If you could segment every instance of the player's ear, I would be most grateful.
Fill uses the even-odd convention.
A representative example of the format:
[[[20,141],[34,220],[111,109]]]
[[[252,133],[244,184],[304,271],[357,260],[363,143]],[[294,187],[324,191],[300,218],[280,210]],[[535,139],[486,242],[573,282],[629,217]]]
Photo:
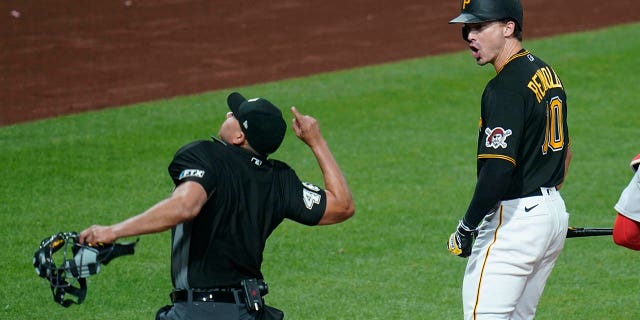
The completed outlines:
[[[509,20],[505,22],[505,26],[503,30],[503,33],[504,37],[508,37],[516,35],[515,34],[516,23],[514,21],[510,20]]]

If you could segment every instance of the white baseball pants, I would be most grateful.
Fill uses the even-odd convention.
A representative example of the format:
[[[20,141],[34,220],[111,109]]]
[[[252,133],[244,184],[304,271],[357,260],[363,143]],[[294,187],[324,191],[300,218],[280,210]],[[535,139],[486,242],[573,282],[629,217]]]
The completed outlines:
[[[507,319],[512,320],[533,319],[546,282],[565,243],[569,217],[563,200],[559,192],[554,188],[541,188],[542,195],[503,201],[495,212],[487,216],[479,228],[479,232],[467,264],[463,284],[463,307],[465,320]]]

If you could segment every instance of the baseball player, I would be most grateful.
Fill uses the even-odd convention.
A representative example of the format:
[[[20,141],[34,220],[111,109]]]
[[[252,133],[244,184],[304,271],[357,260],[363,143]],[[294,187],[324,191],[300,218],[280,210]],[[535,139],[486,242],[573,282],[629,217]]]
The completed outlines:
[[[140,214],[110,226],[93,225],[80,233],[80,243],[112,243],[118,238],[158,232],[172,228],[171,276],[174,288],[170,295],[173,304],[159,309],[156,320],[175,319],[282,319],[285,315],[278,309],[265,305],[263,297],[268,291],[261,270],[265,242],[274,229],[286,218],[309,226],[336,224],[350,218],[355,211],[352,195],[341,171],[320,131],[317,119],[301,114],[293,107],[293,129],[297,137],[309,146],[319,164],[324,180],[324,189],[300,180],[295,171],[283,162],[267,157],[278,149],[285,136],[286,126],[280,110],[266,99],[258,98],[247,100],[238,93],[231,93],[227,100],[230,110],[218,133],[219,139],[195,141],[184,146],[178,150],[168,168],[169,173],[175,184],[173,194]]]
[[[631,160],[630,166],[634,173],[634,175],[629,183],[622,193],[618,201],[614,207],[617,212],[613,230],[613,239],[616,244],[634,250],[640,250],[640,170],[637,169],[640,164],[640,153]]]
[[[449,22],[462,24],[462,35],[478,65],[492,64],[497,75],[488,82],[482,95],[477,150],[477,182],[473,196],[466,212],[449,238],[448,249],[452,254],[462,257],[469,257],[463,281],[463,310],[465,319],[533,319],[547,279],[564,245],[569,216],[558,189],[564,180],[571,156],[567,123],[567,100],[563,84],[554,69],[522,46],[523,9],[519,0],[462,0],[461,14]]]

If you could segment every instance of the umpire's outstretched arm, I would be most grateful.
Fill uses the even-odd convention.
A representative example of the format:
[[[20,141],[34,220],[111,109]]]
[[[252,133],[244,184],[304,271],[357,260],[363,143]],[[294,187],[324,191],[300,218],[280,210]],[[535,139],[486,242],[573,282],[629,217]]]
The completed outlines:
[[[320,131],[319,125],[317,120],[310,116],[300,114],[295,106],[290,108],[294,115],[293,124],[293,129],[297,137],[310,147],[322,171],[327,199],[327,205],[324,214],[318,225],[326,225],[339,223],[348,219],[354,215],[355,211],[355,207],[352,195],[346,180],[327,143]]]
[[[142,213],[110,226],[94,225],[82,231],[79,237],[79,243],[112,243],[120,238],[145,234],[155,233],[165,231],[178,224],[192,219],[196,217],[207,200],[207,195],[205,190],[198,182],[188,181],[177,186],[170,197],[157,203]]]

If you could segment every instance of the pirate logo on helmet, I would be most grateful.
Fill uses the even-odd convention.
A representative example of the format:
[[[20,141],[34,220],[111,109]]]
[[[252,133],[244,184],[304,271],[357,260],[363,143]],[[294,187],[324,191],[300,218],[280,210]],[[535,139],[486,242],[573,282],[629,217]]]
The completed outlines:
[[[512,134],[512,130],[508,129],[506,130],[501,127],[497,127],[493,129],[487,128],[485,130],[485,134],[487,135],[485,143],[486,147],[493,147],[494,149],[503,148],[507,148],[506,138]]]

